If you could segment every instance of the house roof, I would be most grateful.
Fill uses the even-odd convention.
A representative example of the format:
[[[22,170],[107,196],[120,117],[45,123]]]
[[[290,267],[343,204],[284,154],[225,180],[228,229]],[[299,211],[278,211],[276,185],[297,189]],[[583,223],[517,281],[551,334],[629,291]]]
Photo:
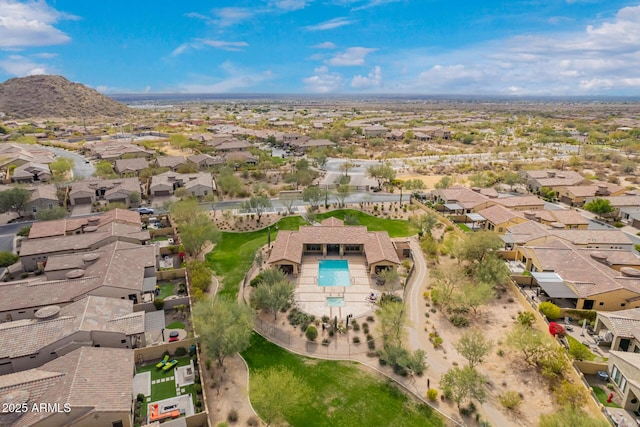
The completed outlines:
[[[203,172],[187,174],[182,174],[169,171],[158,175],[153,176],[150,187],[152,190],[156,187],[160,186],[173,188],[174,183],[176,183],[188,190],[193,187],[201,185],[211,189],[215,192],[216,186],[214,180],[211,174],[207,172]]]
[[[123,173],[129,171],[133,171],[137,172],[147,168],[148,164],[147,159],[139,157],[140,158],[123,159],[119,159],[115,161],[115,170],[120,173]]]
[[[369,232],[365,226],[345,226],[337,220],[316,226],[301,226],[298,231],[281,230],[276,238],[269,261],[271,263],[286,260],[299,264],[302,260],[303,248],[305,244],[363,244],[365,254],[368,264],[386,261],[396,264],[400,263],[392,242],[386,232]]]
[[[610,330],[617,336],[629,338],[635,337],[633,331],[640,327],[640,308],[632,308],[634,309],[623,310],[612,312],[598,312],[598,316],[607,320],[606,324],[609,330]]]
[[[77,182],[72,184],[69,196],[73,198],[75,194],[86,193],[94,194],[99,190],[105,190],[105,196],[121,190],[134,193],[140,193],[140,186],[138,178],[118,178],[116,179],[93,179]]]
[[[515,219],[518,218],[524,219],[521,213],[515,212],[508,209],[501,205],[495,205],[488,208],[478,211],[478,214],[482,215],[486,220],[494,224],[502,224]]]
[[[156,162],[159,167],[163,167],[176,168],[181,165],[186,164],[186,160],[184,156],[160,156],[156,158]]]
[[[126,335],[131,335],[144,333],[144,312],[133,312],[133,301],[115,298],[92,296],[88,296],[80,300],[61,308],[58,317],[48,320],[42,320],[34,319],[26,321],[20,321],[8,322],[0,324],[0,340],[4,343],[0,351],[0,358],[16,358],[37,353],[46,346],[53,344],[80,331],[89,332],[99,331],[104,332],[114,332]]]
[[[65,417],[65,422],[70,424],[94,412],[119,413],[128,414],[131,409],[134,361],[134,352],[129,349],[82,347],[45,364],[39,368],[0,376],[0,396],[21,391],[27,396],[29,404],[45,402],[49,404],[71,405],[71,412]],[[15,427],[24,427],[46,422],[46,418],[58,415],[51,412],[28,411],[12,418],[9,423]],[[0,417],[0,423],[6,417],[3,413]]]
[[[525,217],[535,217],[537,221],[542,221],[551,223],[555,222],[564,224],[565,225],[588,225],[589,221],[582,216],[578,211],[572,210],[541,210],[524,211]]]
[[[492,195],[486,195],[482,193],[482,189],[475,191],[469,188],[460,186],[456,186],[446,189],[438,189],[432,191],[432,195],[442,199],[446,204],[455,203],[467,209],[472,209],[477,206],[488,201]]]
[[[211,165],[216,164],[224,164],[224,159],[219,156],[211,156],[207,154],[202,153],[200,154],[192,155],[187,157],[187,160],[195,164],[199,164],[203,163]]]
[[[46,175],[51,176],[51,172],[48,165],[40,163],[29,162],[15,168],[11,176],[13,180],[14,179],[27,178],[32,178],[35,176],[41,177]]]
[[[530,195],[522,196],[503,197],[495,199],[494,198],[494,202],[508,208],[513,208],[529,206],[537,206],[542,207],[544,206],[544,202],[536,196]]]
[[[34,202],[38,200],[49,200],[58,201],[57,190],[55,184],[42,184],[38,185],[34,185],[27,188],[27,190],[31,192],[30,202]]]

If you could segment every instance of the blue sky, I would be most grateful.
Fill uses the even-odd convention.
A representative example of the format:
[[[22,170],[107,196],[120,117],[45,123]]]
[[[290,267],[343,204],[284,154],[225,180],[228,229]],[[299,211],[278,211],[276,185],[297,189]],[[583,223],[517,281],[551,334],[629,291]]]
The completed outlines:
[[[126,92],[364,93],[510,95],[640,95],[640,0],[527,0],[523,1],[461,0],[251,0],[226,1],[68,0],[32,1],[0,0],[0,80],[32,74],[59,74],[107,93]]]

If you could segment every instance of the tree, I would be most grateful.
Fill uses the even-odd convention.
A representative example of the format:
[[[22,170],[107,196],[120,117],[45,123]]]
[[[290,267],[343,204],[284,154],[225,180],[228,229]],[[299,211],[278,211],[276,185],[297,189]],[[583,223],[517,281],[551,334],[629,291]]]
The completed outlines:
[[[522,353],[524,361],[533,366],[537,365],[543,359],[544,355],[552,350],[553,342],[551,337],[547,334],[539,330],[518,324],[517,323],[507,335],[507,345],[516,350]]]
[[[94,175],[101,178],[113,178],[117,177],[112,165],[109,161],[104,160],[99,162],[95,166],[95,170]]]
[[[474,399],[482,403],[486,397],[486,386],[485,388],[486,379],[471,366],[467,366],[462,368],[456,367],[448,370],[441,378],[440,385],[444,394],[452,399],[457,404],[458,410],[462,402],[468,399]]]
[[[49,168],[56,179],[63,178],[65,174],[71,170],[74,164],[73,159],[63,157],[59,157],[49,164]]]
[[[253,196],[247,201],[243,204],[244,208],[250,211],[255,213],[257,217],[257,222],[260,223],[261,218],[267,207],[272,207],[271,202],[267,196],[263,194]]]
[[[452,186],[454,182],[454,181],[452,177],[448,176],[443,176],[435,185],[436,190],[437,189],[446,189]]]
[[[274,315],[274,320],[277,320],[277,315],[280,310],[290,305],[293,299],[294,293],[294,286],[289,280],[283,280],[271,285],[264,283],[260,284],[251,292],[250,299],[251,305],[257,309],[262,309]]]
[[[186,267],[191,286],[194,290],[194,299],[197,299],[205,293],[209,288],[211,283],[212,271],[208,267],[205,262],[197,260],[191,260],[187,263]]]
[[[475,266],[474,278],[478,281],[487,283],[493,286],[506,283],[509,279],[510,273],[508,268],[504,261],[498,257],[496,253],[492,252],[487,254],[483,260]]]
[[[308,157],[315,161],[316,165],[317,164],[320,169],[324,169],[328,160],[327,150],[325,149],[319,149],[315,150],[312,150],[308,155]]]
[[[468,360],[470,367],[474,367],[478,364],[482,363],[483,359],[490,353],[493,347],[494,343],[486,338],[481,330],[472,330],[464,332],[455,347],[460,354]]]
[[[404,183],[404,188],[411,191],[417,190],[421,190],[427,188],[423,180],[415,178],[417,179],[413,179],[405,180]]]
[[[396,176],[396,172],[395,171],[388,162],[372,165],[367,168],[367,176],[378,181],[378,188],[380,189],[385,181],[390,182],[394,180]]]
[[[67,210],[60,206],[56,206],[49,209],[45,209],[39,210],[35,213],[35,219],[39,221],[55,220],[64,218],[68,214]]]
[[[188,222],[193,216],[198,215],[204,212],[198,203],[196,199],[187,199],[175,202],[170,205],[168,210],[172,220],[179,224]]]
[[[405,331],[405,325],[407,314],[404,305],[400,302],[385,302],[377,312],[380,319],[379,328],[385,344],[401,347]]]
[[[576,407],[566,406],[560,410],[550,414],[541,414],[538,427],[573,427],[577,426],[584,427],[609,427],[610,423],[603,419],[590,417],[586,412]]]
[[[180,238],[185,250],[189,255],[194,256],[198,255],[202,250],[207,242],[217,243],[220,239],[221,233],[210,220],[207,216],[203,214],[196,215],[187,222],[179,224]]]
[[[455,299],[459,287],[468,280],[463,270],[459,267],[443,268],[439,267],[431,270],[430,275],[434,282],[432,289],[432,299],[435,304],[439,305],[446,310],[451,306]]]
[[[217,360],[218,366],[222,366],[226,357],[242,351],[249,347],[251,337],[253,333],[253,311],[247,305],[240,305],[234,301],[217,295],[215,298],[196,302],[193,308],[192,315],[194,323],[204,347],[204,352],[209,358]]]
[[[508,170],[503,173],[501,178],[503,183],[510,186],[510,190],[512,191],[514,185],[519,183],[522,182],[522,178],[517,172],[513,172],[513,171]]]
[[[222,192],[232,197],[236,196],[242,192],[244,187],[242,182],[240,178],[235,175],[229,168],[224,168],[216,178],[216,184],[218,189]]]
[[[349,161],[345,161],[339,165],[339,170],[343,172],[344,172],[344,176],[348,176],[348,172],[354,167],[354,164],[353,163]]]
[[[378,274],[383,281],[385,292],[393,294],[397,291],[402,288],[401,282],[401,278],[396,268],[389,268],[383,270]]]
[[[6,251],[1,251],[0,254],[0,267],[4,268],[14,264],[18,261],[19,257],[18,255],[13,253],[14,252]]]
[[[0,212],[8,212],[13,211],[20,215],[24,211],[27,204],[31,197],[31,193],[27,190],[23,188],[18,187],[14,187],[14,188],[0,192]]]
[[[135,191],[134,192],[130,192],[128,196],[129,196],[129,200],[130,204],[134,206],[138,206],[141,200],[141,197],[139,192]]]
[[[283,422],[285,418],[301,407],[307,405],[310,400],[312,395],[312,391],[303,381],[303,379],[297,376],[287,368],[280,367],[261,370],[254,374],[250,381],[250,399],[252,404],[265,422],[269,426],[277,422]]]
[[[433,213],[429,212],[418,217],[414,216],[410,217],[410,222],[414,224],[415,226],[428,235],[431,235],[433,229],[438,222],[438,219]]]
[[[336,190],[334,194],[334,195],[338,201],[339,207],[344,208],[345,206],[345,201],[349,194],[350,194],[351,190],[350,186],[347,184],[337,184],[336,186]]]
[[[591,201],[585,204],[584,204],[583,208],[588,211],[595,214],[601,218],[606,214],[613,212],[615,208],[611,204],[611,202],[607,199],[596,198]]]
[[[303,201],[310,203],[312,208],[317,208],[320,202],[324,196],[323,191],[317,186],[310,186],[305,188],[302,193],[302,197]]]
[[[479,262],[480,264],[488,254],[501,248],[504,244],[501,238],[497,233],[486,231],[479,231],[479,232],[468,234],[464,240],[460,243],[458,255],[459,260],[474,263]]]

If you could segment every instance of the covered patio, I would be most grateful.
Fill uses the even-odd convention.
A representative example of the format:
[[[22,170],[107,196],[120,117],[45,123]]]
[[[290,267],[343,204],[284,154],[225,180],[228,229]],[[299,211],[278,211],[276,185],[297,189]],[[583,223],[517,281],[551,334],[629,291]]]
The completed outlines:
[[[531,272],[531,274],[539,288],[537,292],[537,296],[540,297],[540,290],[549,300],[562,307],[571,308],[575,308],[577,303],[578,295],[570,286],[565,283],[561,276],[554,272]]]

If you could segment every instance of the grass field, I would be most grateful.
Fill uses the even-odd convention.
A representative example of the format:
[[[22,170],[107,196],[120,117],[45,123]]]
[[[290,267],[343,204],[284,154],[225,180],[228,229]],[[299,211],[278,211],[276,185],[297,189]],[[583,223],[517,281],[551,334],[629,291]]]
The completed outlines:
[[[257,250],[268,242],[268,229],[263,229],[257,231],[244,233],[224,232],[215,249],[206,256],[207,263],[218,276],[222,276],[222,288],[218,293],[233,298],[237,295],[241,281],[253,262]],[[277,224],[279,230],[297,230],[301,224],[305,223],[301,217],[296,216],[282,218]],[[271,230],[271,240],[275,240],[278,231],[272,225]]]
[[[608,392],[597,386],[593,386],[591,387],[601,404],[607,407],[621,408],[620,407],[620,406],[614,402],[608,403],[607,404],[608,395],[612,392]]]
[[[249,366],[251,374],[265,368],[281,366],[293,371],[305,384],[313,390],[311,403],[286,417],[290,425],[299,427],[368,426],[382,427],[387,426],[401,427],[444,426],[443,421],[429,406],[415,401],[399,390],[397,386],[367,372],[355,362],[345,362],[318,360],[293,354],[267,341],[259,335],[253,334],[251,347],[242,354]],[[255,409],[260,413],[260,407]]]
[[[157,298],[165,299],[166,298],[172,295],[174,295],[174,284],[170,283],[162,283],[158,284],[159,288],[160,288],[160,292]]]
[[[343,220],[346,215],[354,217],[359,221],[360,225],[368,226],[367,227],[369,231],[388,231],[390,238],[401,237],[407,237],[418,233],[418,229],[407,221],[405,220],[396,220],[374,217],[358,210],[346,209],[342,209],[316,215],[317,220],[320,221],[329,217],[335,217]]]
[[[166,329],[183,329],[185,328],[185,324],[183,322],[175,321],[171,323],[167,325],[166,324]]]

